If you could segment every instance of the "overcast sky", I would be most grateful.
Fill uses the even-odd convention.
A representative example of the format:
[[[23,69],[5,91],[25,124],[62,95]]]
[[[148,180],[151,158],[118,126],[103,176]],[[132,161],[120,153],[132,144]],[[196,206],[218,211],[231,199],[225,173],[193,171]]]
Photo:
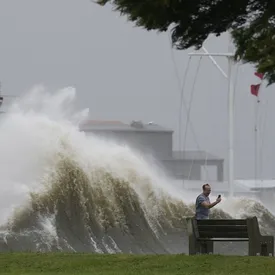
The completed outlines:
[[[159,34],[134,27],[110,7],[100,7],[88,0],[0,0],[0,76],[3,92],[7,94],[22,94],[37,84],[43,84],[53,90],[70,86],[77,87],[77,108],[90,108],[90,116],[94,119],[114,119],[128,122],[134,119],[146,121],[152,121],[174,130],[175,149],[178,145],[178,136],[180,88],[176,72],[180,73],[180,81],[183,81],[183,76],[188,60],[188,51],[171,51],[168,33]],[[198,144],[194,140],[192,133],[189,127],[186,149],[199,149],[208,151],[221,157],[227,158],[227,138],[228,134],[227,111],[227,82],[214,66],[209,59],[203,57],[195,87],[190,117]],[[250,84],[259,82],[253,74],[255,69],[249,65],[243,65],[239,67],[236,89],[235,142],[236,148],[235,155],[236,177],[254,178],[254,146],[255,98],[250,93]],[[274,86],[262,90],[260,113],[263,117],[266,113],[266,128],[260,138],[259,147],[263,140],[263,162],[259,159],[259,167],[262,163],[264,178],[275,177],[274,160],[274,148],[275,126],[272,122],[275,114],[275,95]],[[228,34],[218,38],[212,37],[204,44],[208,50],[214,52],[228,52]],[[184,94],[188,106],[199,58],[197,57],[192,59]],[[227,68],[225,59],[217,59],[225,71]],[[184,132],[186,119],[183,119],[182,131]],[[259,126],[263,128],[264,118]]]

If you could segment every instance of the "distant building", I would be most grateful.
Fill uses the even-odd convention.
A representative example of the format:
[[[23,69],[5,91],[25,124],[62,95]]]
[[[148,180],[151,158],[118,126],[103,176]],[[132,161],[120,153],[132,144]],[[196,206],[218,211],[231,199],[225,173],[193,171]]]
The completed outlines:
[[[224,176],[223,167],[224,160],[206,152],[202,151],[186,151],[182,152],[178,151],[173,151],[173,130],[167,129],[152,122],[145,124],[140,121],[133,121],[129,124],[118,121],[107,121],[87,120],[80,125],[80,130],[85,132],[88,136],[91,133],[100,137],[113,140],[117,142],[126,144],[146,154],[151,154],[162,166],[170,176],[179,179],[201,180],[201,171],[203,166],[215,166],[217,173],[216,180],[223,181]]]
[[[267,179],[259,180],[254,180],[256,179],[248,180],[243,180],[242,179],[234,181],[237,182],[239,186],[242,186],[248,189],[252,192],[256,192],[258,197],[265,205],[274,210],[275,210],[274,202],[275,198],[275,180],[273,179],[265,180]]]
[[[164,159],[162,158],[172,157],[172,135],[173,131],[166,129],[154,124],[144,124],[140,122],[135,121],[130,124],[126,124],[119,121],[99,121],[91,120],[87,121],[81,125],[81,130],[87,133],[91,133],[95,134],[104,138],[109,138],[114,140],[120,143],[126,143],[134,148],[153,155],[158,159]]]
[[[212,166],[216,167],[216,179],[214,180],[220,181],[224,181],[224,160],[204,151],[172,151],[172,158],[168,158],[162,159],[162,163],[174,178],[179,179],[202,180],[202,169]]]

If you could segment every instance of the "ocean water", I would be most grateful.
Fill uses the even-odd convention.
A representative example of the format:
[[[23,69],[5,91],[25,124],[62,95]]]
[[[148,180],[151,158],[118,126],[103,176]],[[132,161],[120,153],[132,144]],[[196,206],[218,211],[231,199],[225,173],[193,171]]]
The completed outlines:
[[[27,94],[13,103],[6,114],[1,116],[0,125],[0,172],[1,176],[0,209],[0,251],[61,251],[107,253],[159,254],[188,253],[188,244],[186,228],[186,218],[194,214],[193,200],[195,195],[183,189],[176,188],[171,181],[152,160],[145,159],[142,155],[128,147],[105,141],[93,136],[86,137],[85,133],[79,131],[79,123],[88,116],[88,109],[76,111],[74,106],[76,91],[72,88],[66,88],[51,94],[44,87],[36,87]],[[220,218],[225,217],[232,218],[237,217],[258,216],[263,234],[275,234],[275,218],[271,212],[259,202],[246,198],[225,199],[222,204],[211,212],[212,217]],[[215,246],[216,252],[224,254],[247,254],[247,244],[221,244]]]

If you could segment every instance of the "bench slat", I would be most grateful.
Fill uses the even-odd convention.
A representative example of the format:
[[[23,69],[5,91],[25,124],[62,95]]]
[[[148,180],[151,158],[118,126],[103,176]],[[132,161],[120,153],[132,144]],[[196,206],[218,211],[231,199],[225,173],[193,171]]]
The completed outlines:
[[[245,225],[236,225],[238,226],[232,225],[198,225],[198,231],[204,231],[221,232],[248,232],[247,226]]]
[[[229,238],[248,238],[248,233],[246,232],[227,232],[209,231],[199,231],[199,238]]]
[[[218,241],[223,242],[240,242],[249,241],[249,238],[229,238],[231,239],[225,238],[210,238],[212,239],[206,238],[198,238],[199,241],[215,241],[216,243],[216,241],[220,242]]]
[[[197,224],[200,225],[247,225],[247,224],[246,220],[242,219],[235,219],[237,220],[231,219],[233,220],[229,219],[210,219],[208,220],[197,220]]]

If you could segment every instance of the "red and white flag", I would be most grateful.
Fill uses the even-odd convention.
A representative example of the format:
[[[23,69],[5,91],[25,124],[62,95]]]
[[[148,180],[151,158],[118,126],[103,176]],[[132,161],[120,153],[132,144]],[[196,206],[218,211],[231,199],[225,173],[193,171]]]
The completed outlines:
[[[258,97],[259,92],[260,88],[260,84],[253,85],[252,83],[251,88],[251,94],[257,97]]]
[[[256,84],[252,84],[250,87],[251,94],[257,97],[258,97],[260,88],[261,86],[264,75],[264,74],[256,72],[255,71],[254,75],[261,79],[260,83]]]
[[[264,76],[264,74],[256,72],[254,73],[255,75],[256,76],[260,78],[262,80]]]

